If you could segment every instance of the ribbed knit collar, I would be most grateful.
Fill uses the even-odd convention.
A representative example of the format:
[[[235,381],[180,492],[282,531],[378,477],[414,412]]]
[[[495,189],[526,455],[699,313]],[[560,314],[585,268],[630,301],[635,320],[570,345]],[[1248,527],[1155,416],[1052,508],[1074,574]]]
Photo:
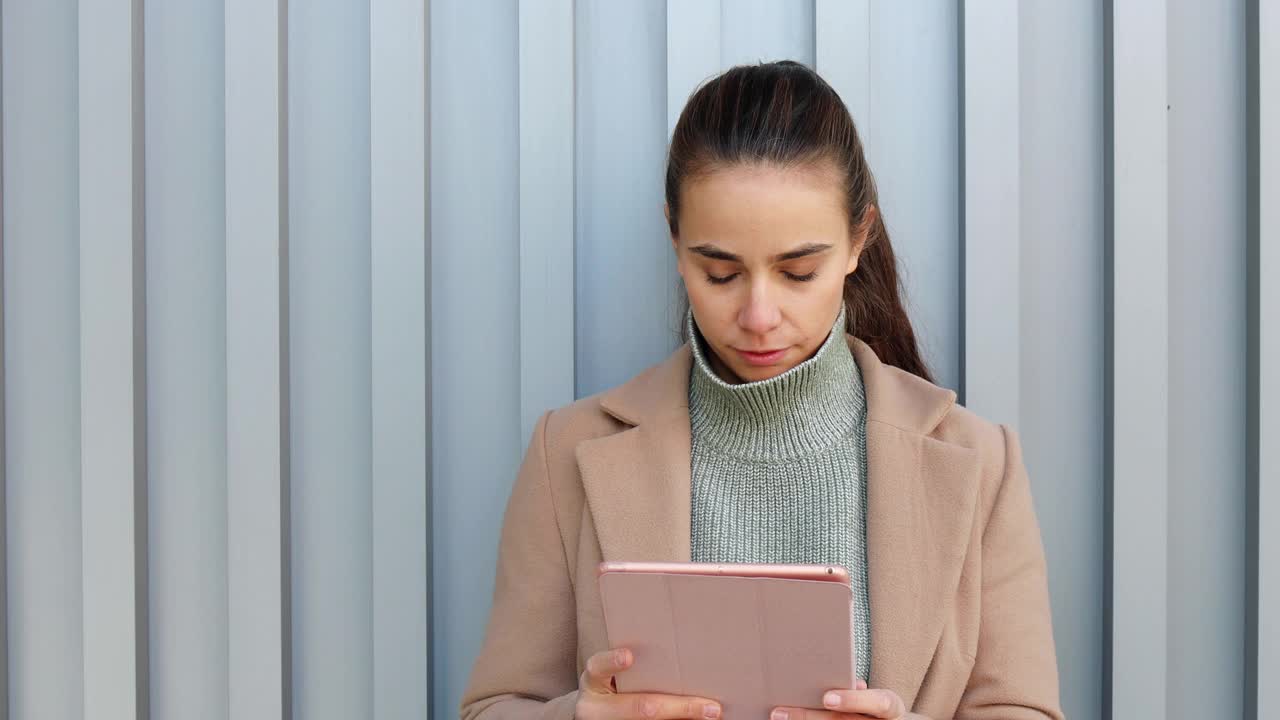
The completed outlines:
[[[706,356],[707,348],[690,311],[685,319],[693,357],[689,387],[689,411],[692,434],[697,441],[725,454],[745,458],[767,460],[801,456],[826,449],[846,437],[866,413],[866,399],[860,371],[845,339],[844,327],[845,315],[842,308],[829,336],[813,357],[775,377],[760,381],[730,385],[716,375]]]

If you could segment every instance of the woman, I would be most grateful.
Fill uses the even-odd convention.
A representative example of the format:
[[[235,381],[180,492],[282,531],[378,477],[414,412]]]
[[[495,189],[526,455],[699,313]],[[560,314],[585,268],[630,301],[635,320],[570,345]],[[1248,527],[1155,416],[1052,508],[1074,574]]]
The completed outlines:
[[[634,660],[627,648],[609,649],[594,574],[600,560],[837,563],[849,569],[854,589],[858,687],[831,689],[824,709],[777,708],[773,720],[843,720],[847,718],[1061,718],[1043,550],[1017,436],[955,405],[955,393],[932,385],[902,303],[895,263],[872,177],[850,115],[835,92],[812,71],[791,61],[730,69],[693,94],[674,129],[666,176],[666,211],[672,244],[688,296],[687,343],[665,361],[614,389],[547,414],[538,422],[505,513],[491,619],[461,707],[464,719],[530,718],[605,720],[719,717],[715,699],[617,693],[612,679]]]

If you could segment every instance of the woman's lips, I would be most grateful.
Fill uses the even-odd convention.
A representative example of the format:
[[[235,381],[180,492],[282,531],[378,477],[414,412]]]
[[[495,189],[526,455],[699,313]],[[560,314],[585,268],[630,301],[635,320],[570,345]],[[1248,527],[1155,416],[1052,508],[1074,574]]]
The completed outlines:
[[[762,352],[755,352],[738,349],[735,349],[748,364],[756,366],[766,366],[774,364],[784,356],[786,352],[786,348]]]

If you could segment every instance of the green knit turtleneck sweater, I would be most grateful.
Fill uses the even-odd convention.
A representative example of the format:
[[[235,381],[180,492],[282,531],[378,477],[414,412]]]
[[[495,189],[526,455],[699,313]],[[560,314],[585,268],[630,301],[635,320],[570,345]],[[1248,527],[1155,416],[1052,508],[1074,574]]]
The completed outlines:
[[[690,312],[686,320],[694,360],[689,384],[689,408],[692,436],[691,558],[694,562],[839,564],[850,572],[854,602],[853,619],[857,677],[869,678],[870,632],[866,553],[866,404],[861,374],[845,340],[843,310],[829,336],[813,357],[775,377],[754,383],[728,384],[716,375],[706,356],[708,350]]]

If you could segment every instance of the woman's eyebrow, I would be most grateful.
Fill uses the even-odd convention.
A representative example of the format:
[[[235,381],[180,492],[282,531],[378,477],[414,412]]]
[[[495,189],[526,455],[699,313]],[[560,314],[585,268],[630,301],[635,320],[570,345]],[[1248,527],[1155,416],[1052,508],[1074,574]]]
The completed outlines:
[[[810,243],[793,250],[779,254],[773,258],[773,262],[782,262],[812,255],[831,249],[832,245],[819,243]]]
[[[782,262],[812,255],[831,249],[832,245],[819,243],[810,243],[772,257],[770,262]],[[704,244],[687,248],[691,252],[712,259],[738,263],[742,262],[741,256],[726,251],[710,244]]]

